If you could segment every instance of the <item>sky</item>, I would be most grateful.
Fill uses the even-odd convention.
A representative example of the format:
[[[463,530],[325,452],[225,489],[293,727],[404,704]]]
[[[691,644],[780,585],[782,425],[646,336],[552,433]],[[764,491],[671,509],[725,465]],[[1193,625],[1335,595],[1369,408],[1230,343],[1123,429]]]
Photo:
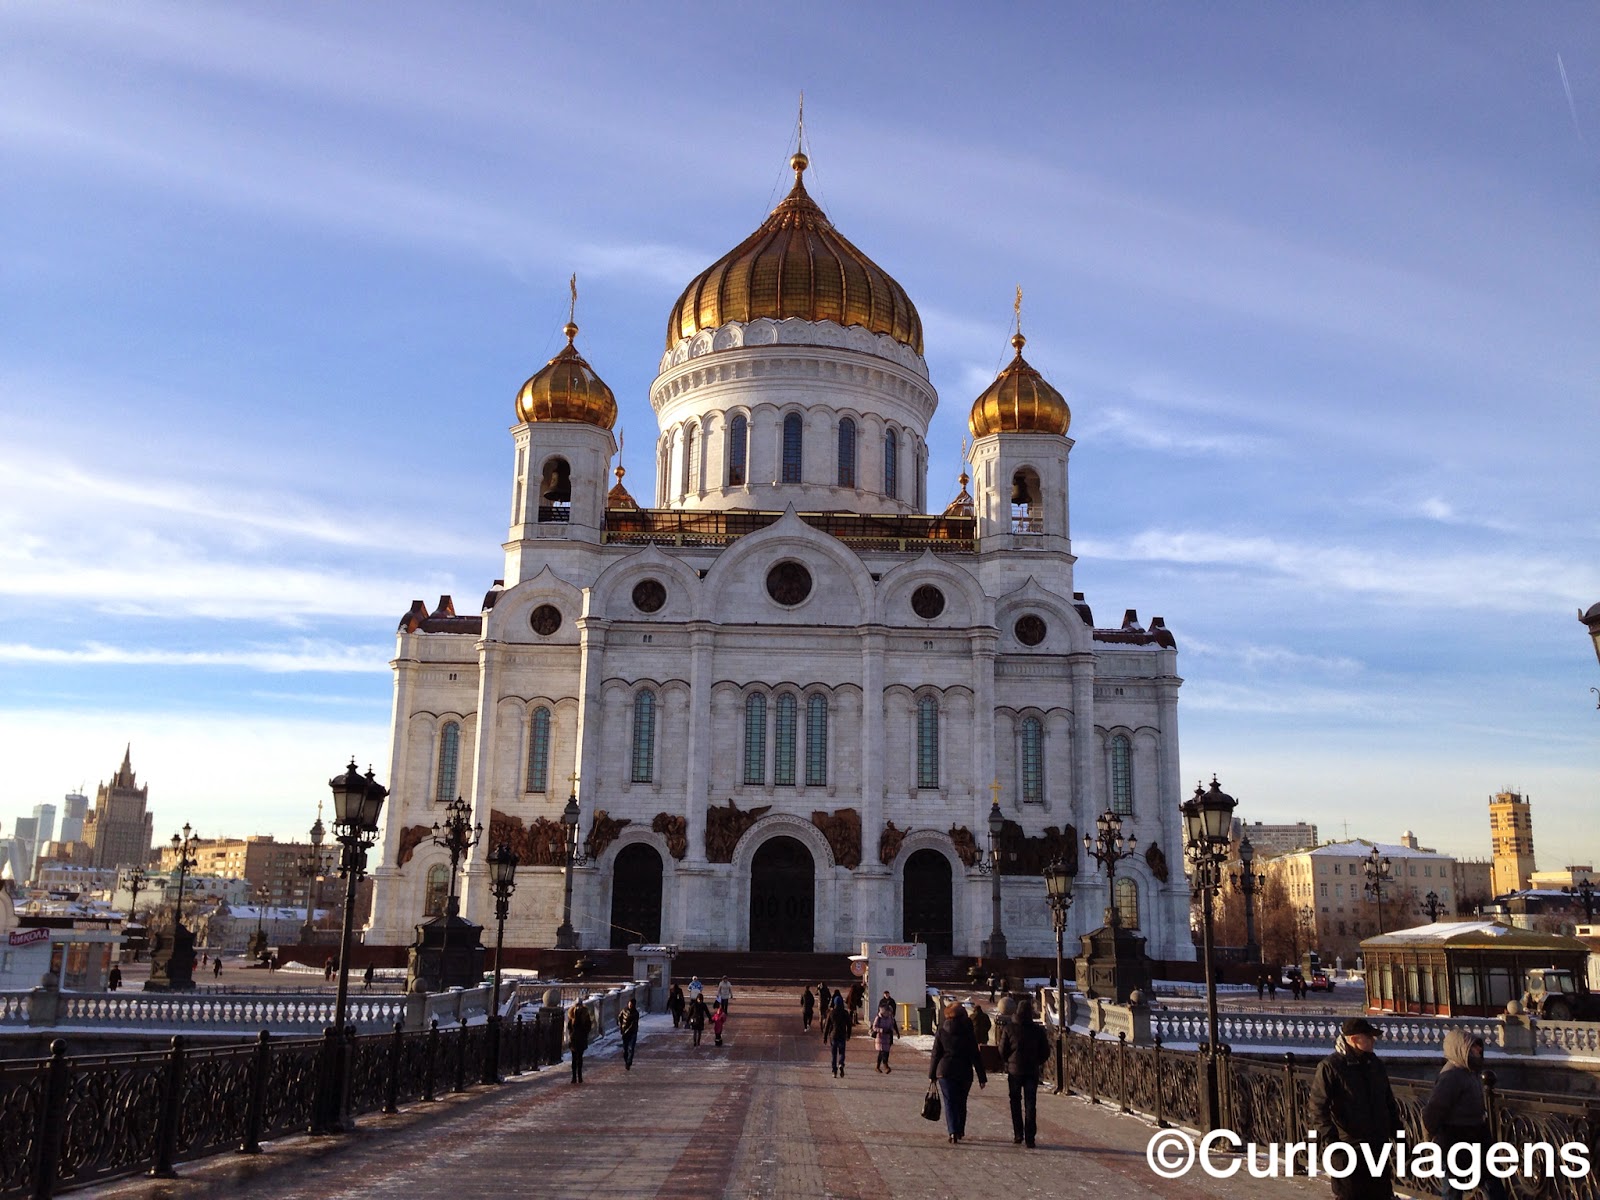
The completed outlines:
[[[650,496],[655,423],[648,402],[671,306],[688,279],[751,232],[786,189],[802,91],[809,188],[842,232],[903,284],[920,310],[939,408],[930,433],[929,506],[953,497],[969,404],[1008,359],[1014,289],[1021,284],[1028,357],[1072,404],[1071,500],[1077,579],[1101,625],[1162,615],[1178,639],[1184,788],[1216,774],[1246,820],[1316,822],[1324,837],[1417,838],[1461,857],[1488,857],[1488,797],[1508,787],[1531,797],[1540,868],[1600,862],[1600,664],[1575,613],[1600,600],[1594,466],[1600,454],[1600,27],[1591,4],[861,4],[754,5],[11,3],[0,12],[0,741],[0,824],[111,777],[128,743],[162,838],[186,821],[205,835],[301,837],[344,762],[386,763],[394,628],[412,600],[451,594],[466,612],[503,572],[515,392],[564,342],[568,275],[578,274],[578,347],[618,396],[633,494]]]

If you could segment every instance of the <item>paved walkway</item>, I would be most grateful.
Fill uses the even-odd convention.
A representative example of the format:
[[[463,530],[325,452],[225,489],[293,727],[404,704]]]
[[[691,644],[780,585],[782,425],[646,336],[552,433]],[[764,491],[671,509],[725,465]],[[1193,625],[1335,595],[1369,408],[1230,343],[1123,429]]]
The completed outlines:
[[[870,1040],[853,1039],[846,1076],[834,1080],[818,1032],[801,1035],[797,996],[744,989],[734,1003],[723,1048],[693,1046],[665,1017],[647,1016],[634,1069],[624,1073],[614,1034],[588,1056],[585,1085],[570,1085],[566,1065],[513,1079],[506,1086],[415,1107],[395,1117],[364,1117],[357,1132],[345,1138],[292,1138],[270,1144],[259,1158],[231,1155],[181,1167],[178,1181],[130,1181],[75,1193],[141,1200],[219,1196],[281,1200],[405,1196],[409,1200],[533,1194],[560,1197],[789,1197],[928,1198],[1003,1194],[1016,1197],[1327,1197],[1323,1180],[1208,1179],[1197,1170],[1172,1182],[1154,1175],[1144,1153],[1154,1126],[1076,1097],[1041,1095],[1039,1145],[1031,1151],[1012,1144],[1004,1079],[973,1092],[967,1139],[953,1147],[942,1128],[919,1117],[928,1064],[926,1053],[902,1044],[892,1054],[893,1074],[877,1075]]]

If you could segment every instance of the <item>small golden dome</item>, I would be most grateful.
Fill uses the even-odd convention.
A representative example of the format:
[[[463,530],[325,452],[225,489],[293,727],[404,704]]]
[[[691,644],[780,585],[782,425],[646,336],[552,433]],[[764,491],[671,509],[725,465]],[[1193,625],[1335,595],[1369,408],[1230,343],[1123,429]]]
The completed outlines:
[[[614,470],[616,482],[608,493],[606,508],[611,509],[621,509],[635,511],[640,507],[624,486],[622,480],[625,473],[625,468],[619,464]]]
[[[1065,435],[1070,425],[1071,413],[1065,398],[1022,358],[1022,350],[1026,340],[1020,332],[1010,339],[1017,355],[973,404],[969,417],[969,428],[974,437],[983,437],[991,434],[1019,432]]]
[[[574,341],[579,328],[569,320],[563,330],[569,343],[521,387],[516,400],[517,419],[524,422],[557,421],[588,423],[606,429],[613,428],[617,415],[617,405],[612,391],[596,374],[575,348]]]
[[[923,352],[921,320],[903,287],[836,231],[820,207],[808,196],[801,179],[809,160],[798,152],[789,161],[796,174],[793,189],[753,234],[695,278],[682,293],[669,315],[667,350],[703,329],[714,329],[731,322],[792,318],[862,327]]]

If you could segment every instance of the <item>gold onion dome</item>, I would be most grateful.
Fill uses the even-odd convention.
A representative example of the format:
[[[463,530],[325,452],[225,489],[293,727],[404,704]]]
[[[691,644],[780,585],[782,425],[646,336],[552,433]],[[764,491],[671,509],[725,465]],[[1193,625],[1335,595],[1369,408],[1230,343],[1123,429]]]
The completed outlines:
[[[825,214],[806,192],[802,178],[809,160],[799,152],[790,159],[795,173],[794,187],[753,234],[691,281],[672,309],[667,332],[667,350],[704,329],[714,329],[731,322],[792,318],[860,327],[890,337],[922,354],[924,341],[920,317],[903,287],[835,230]]]
[[[1065,398],[1022,358],[1022,350],[1026,340],[1020,332],[1010,339],[1017,355],[973,404],[969,418],[969,429],[976,438],[998,433],[1042,433],[1065,435],[1070,425],[1071,413]]]
[[[574,340],[579,328],[569,320],[563,330],[569,343],[522,386],[515,401],[518,420],[526,422],[557,421],[588,423],[608,430],[614,425],[618,409],[613,393],[575,349]]]

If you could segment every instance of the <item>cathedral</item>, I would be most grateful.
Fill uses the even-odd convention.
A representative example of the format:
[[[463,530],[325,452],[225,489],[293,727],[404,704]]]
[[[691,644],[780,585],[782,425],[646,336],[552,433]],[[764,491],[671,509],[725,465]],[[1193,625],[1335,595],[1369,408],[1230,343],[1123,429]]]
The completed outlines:
[[[851,952],[864,940],[925,941],[933,954],[978,955],[992,929],[992,871],[999,870],[1002,928],[1011,955],[1052,955],[1054,940],[1040,869],[1058,855],[1080,863],[1068,937],[1099,926],[1112,905],[1157,959],[1192,959],[1188,890],[1182,869],[1175,640],[1159,618],[1099,627],[1074,583],[1069,518],[1070,411],[1064,397],[1025,361],[1019,328],[1011,361],[970,405],[971,475],[942,513],[927,512],[928,428],[936,406],[917,309],[899,283],[838,232],[804,187],[805,155],[794,155],[794,187],[755,232],[689,282],[671,309],[651,401],[658,423],[653,490],[641,505],[614,469],[616,400],[566,325],[567,346],[523,384],[515,399],[504,572],[472,613],[417,601],[400,621],[395,657],[389,805],[374,862],[369,946],[409,944],[416,924],[443,909],[451,885],[449,856],[432,839],[447,804],[461,796],[485,830],[460,871],[461,914],[488,925],[494,914],[485,856],[502,841],[521,859],[505,933],[507,946],[553,946],[568,903],[573,943],[589,950],[649,941],[727,950]],[[1107,809],[1140,841],[1113,884],[1077,846]],[[578,813],[576,861],[568,868],[562,812]]]

